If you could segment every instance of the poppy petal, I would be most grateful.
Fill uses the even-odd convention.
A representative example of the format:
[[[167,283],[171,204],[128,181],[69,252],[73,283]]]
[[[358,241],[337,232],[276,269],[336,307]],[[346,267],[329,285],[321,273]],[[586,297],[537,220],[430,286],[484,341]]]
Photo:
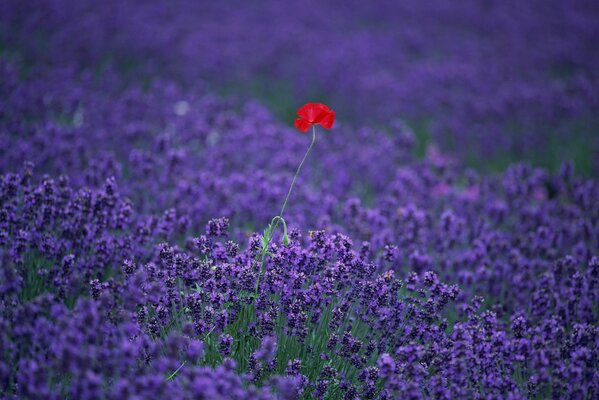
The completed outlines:
[[[324,110],[320,110],[315,116],[313,120],[313,123],[317,124],[320,123],[328,115],[329,111]]]
[[[297,118],[296,120],[295,118],[294,124],[297,129],[302,132],[307,132],[310,127],[312,124],[304,119],[302,118]]]
[[[325,116],[321,119],[320,124],[325,128],[330,130],[333,125],[335,117],[335,112],[333,111],[329,111],[329,112],[325,114]]]
[[[307,103],[297,110],[297,115],[312,123],[317,122],[324,117],[323,112],[327,112],[330,110],[329,107],[321,103]]]

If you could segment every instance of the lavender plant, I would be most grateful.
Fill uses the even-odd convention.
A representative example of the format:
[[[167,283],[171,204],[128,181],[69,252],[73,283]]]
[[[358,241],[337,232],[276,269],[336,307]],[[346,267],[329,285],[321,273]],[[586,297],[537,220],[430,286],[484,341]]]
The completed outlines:
[[[585,2],[552,0],[543,7],[511,1],[494,4],[433,2],[381,3],[379,10],[353,3],[351,15],[337,5],[305,3],[291,14],[270,1],[236,8],[188,2],[72,2],[53,0],[37,4],[8,0],[0,3],[0,348],[0,398],[46,399],[199,398],[219,399],[598,398],[599,276],[599,185],[594,177],[581,177],[579,165],[556,153],[559,167],[548,171],[528,157],[492,175],[467,167],[470,148],[484,159],[498,151],[521,160],[535,148],[548,154],[551,147],[544,125],[570,133],[596,105],[595,10]],[[215,95],[227,83],[255,80],[264,88],[287,79],[295,96],[320,96],[345,111],[334,132],[316,146],[314,124],[331,127],[334,115],[320,104],[301,111],[294,125],[302,132],[312,129],[312,141],[299,167],[294,162],[307,144],[271,111],[295,98],[261,104],[265,93],[242,97]],[[575,142],[557,133],[562,149]],[[235,86],[234,93],[248,94],[247,87]],[[309,54],[311,69],[300,60]],[[267,83],[258,78],[268,70]]]

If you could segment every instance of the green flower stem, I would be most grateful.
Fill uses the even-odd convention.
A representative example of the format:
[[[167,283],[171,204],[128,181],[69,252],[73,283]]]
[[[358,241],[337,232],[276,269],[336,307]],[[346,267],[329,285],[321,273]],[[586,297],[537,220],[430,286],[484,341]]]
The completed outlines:
[[[280,212],[278,216],[280,221],[281,220],[291,194],[292,190],[303,165],[307,158],[311,150],[315,143],[316,139],[315,126],[312,126],[312,141],[305,154],[296,171],[289,189],[283,204]],[[277,222],[273,230],[275,230],[278,225]]]
[[[315,127],[313,124],[312,129],[312,141],[305,154],[296,171],[284,201],[279,215],[273,218],[269,227],[266,231],[268,235],[266,242],[263,246],[260,256],[260,268],[256,284],[255,295],[257,296],[260,280],[262,273],[265,258],[268,252],[270,242],[272,241],[273,235],[280,223],[283,222],[286,232],[286,224],[283,218],[283,215],[292,191],[298,176],[304,164],[316,141],[316,134]]]

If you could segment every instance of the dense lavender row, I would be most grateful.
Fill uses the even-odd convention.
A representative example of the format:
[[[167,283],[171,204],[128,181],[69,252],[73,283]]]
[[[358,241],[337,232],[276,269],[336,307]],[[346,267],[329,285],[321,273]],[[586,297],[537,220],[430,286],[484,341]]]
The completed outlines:
[[[141,211],[157,213],[173,208],[170,218],[186,217],[181,223],[197,229],[213,216],[227,216],[241,232],[261,229],[279,206],[290,180],[290,175],[309,140],[276,121],[264,107],[253,101],[222,100],[210,95],[202,87],[183,90],[171,82],[158,81],[145,91],[138,85],[127,85],[111,71],[105,71],[100,75],[80,74],[70,69],[37,69],[26,71],[18,63],[0,62],[4,79],[0,84],[0,92],[7,101],[0,105],[2,132],[0,138],[1,166],[4,171],[29,159],[43,172],[68,175],[75,185],[98,185],[111,176],[128,183],[122,188]],[[348,198],[349,194],[380,192],[393,177],[396,163],[409,160],[414,140],[410,131],[395,123],[392,136],[370,128],[354,132],[337,123],[335,136],[327,132],[319,136],[314,155],[301,176],[289,216],[295,225],[312,228],[329,226],[339,199]],[[356,137],[352,144],[345,138],[348,134]]]
[[[295,166],[310,139],[279,123],[259,103],[213,97],[203,86],[183,88],[172,82],[156,80],[146,88],[123,79],[109,68],[90,73],[71,68],[25,68],[17,62],[2,61],[0,124],[0,168],[1,346],[0,383],[4,395],[26,398],[290,398],[527,398],[592,398],[598,395],[599,210],[597,182],[576,177],[567,162],[556,175],[524,165],[514,165],[498,177],[480,176],[432,147],[423,161],[413,159],[414,134],[397,120],[384,130],[347,128],[340,119],[332,132],[319,131],[316,148],[298,182],[286,215],[290,228],[291,246],[276,245],[267,259],[266,272],[256,290],[259,232],[279,206]]]
[[[358,1],[309,1],[283,7],[279,1],[226,2],[152,1],[122,1],[58,0],[35,2],[7,0],[0,5],[0,48],[25,55],[27,59],[47,63],[95,68],[113,60],[132,76],[154,77],[158,73],[189,82],[206,81],[218,88],[229,86],[232,92],[262,92],[285,112],[314,97],[326,100],[361,126],[372,122],[386,124],[390,118],[402,117],[418,128],[420,141],[431,134],[438,142],[467,159],[498,162],[525,157],[554,166],[565,158],[577,158],[580,170],[597,173],[597,135],[598,119],[593,111],[599,107],[599,84],[597,43],[599,39],[599,8],[594,0],[486,1],[378,1],[376,6]]]
[[[434,272],[410,273],[402,280],[370,262],[364,244],[356,251],[347,235],[312,231],[306,241],[297,229],[290,232],[290,246],[275,246],[257,291],[255,260],[260,248],[258,235],[252,236],[244,250],[227,238],[228,219],[209,220],[205,234],[188,241],[185,250],[162,242],[163,225],[145,226],[146,218],[132,211],[129,199],[123,198],[111,179],[100,189],[70,188],[67,178],[35,180],[28,164],[20,173],[3,175],[0,187],[2,247],[2,359],[0,365],[2,392],[25,398],[198,398],[342,398],[411,398],[540,397],[592,398],[597,395],[597,297],[599,281],[599,259],[594,257],[584,262],[570,256],[558,260],[537,279],[531,279],[530,307],[509,315],[481,308],[484,299],[477,296],[467,303],[460,300],[459,287],[443,284]],[[448,322],[447,309],[459,312]]]
[[[110,177],[115,177],[137,211],[158,217],[164,227],[164,240],[174,240],[199,230],[214,216],[224,216],[231,220],[233,237],[240,242],[266,225],[279,206],[291,178],[291,172],[309,140],[276,122],[265,109],[256,103],[217,99],[198,90],[181,90],[174,84],[156,83],[147,91],[127,86],[108,71],[100,77],[78,77],[70,70],[30,72],[26,82],[20,81],[18,67],[10,63],[2,63],[5,79],[0,89],[7,100],[2,106],[1,169],[9,172],[26,160],[32,161],[38,170],[55,175],[65,174],[75,186],[89,185],[97,187]],[[478,285],[488,294],[516,304],[527,304],[531,278],[550,268],[555,258],[571,255],[585,263],[598,249],[599,189],[595,181],[574,177],[570,164],[565,163],[557,176],[523,165],[514,165],[499,177],[485,177],[459,167],[452,158],[432,149],[425,161],[412,160],[413,134],[398,122],[391,125],[389,135],[373,129],[350,130],[339,124],[333,133],[319,132],[316,149],[302,174],[287,215],[292,226],[302,229],[322,229],[349,234],[356,240],[369,240],[373,258],[397,269],[406,264],[409,271],[435,267],[450,279]]]

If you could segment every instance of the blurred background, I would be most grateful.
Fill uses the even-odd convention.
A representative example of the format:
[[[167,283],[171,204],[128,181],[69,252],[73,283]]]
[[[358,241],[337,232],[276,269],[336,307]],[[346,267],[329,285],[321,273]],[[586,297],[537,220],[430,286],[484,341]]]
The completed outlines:
[[[576,174],[596,177],[599,171],[599,2],[592,0],[482,0],[378,1],[374,3],[353,0],[285,2],[275,1],[219,1],[147,0],[139,1],[43,0],[37,1],[5,0],[0,3],[0,57],[4,63],[17,63],[22,77],[35,68],[68,69],[74,73],[101,74],[108,69],[148,87],[157,80],[167,79],[226,97],[250,97],[258,100],[285,124],[291,125],[296,108],[307,101],[323,101],[335,107],[340,124],[358,127],[366,126],[393,134],[392,126],[400,120],[413,132],[418,156],[439,150],[465,165],[490,174],[504,169],[510,162],[526,162],[555,171],[564,160],[573,160]]]

